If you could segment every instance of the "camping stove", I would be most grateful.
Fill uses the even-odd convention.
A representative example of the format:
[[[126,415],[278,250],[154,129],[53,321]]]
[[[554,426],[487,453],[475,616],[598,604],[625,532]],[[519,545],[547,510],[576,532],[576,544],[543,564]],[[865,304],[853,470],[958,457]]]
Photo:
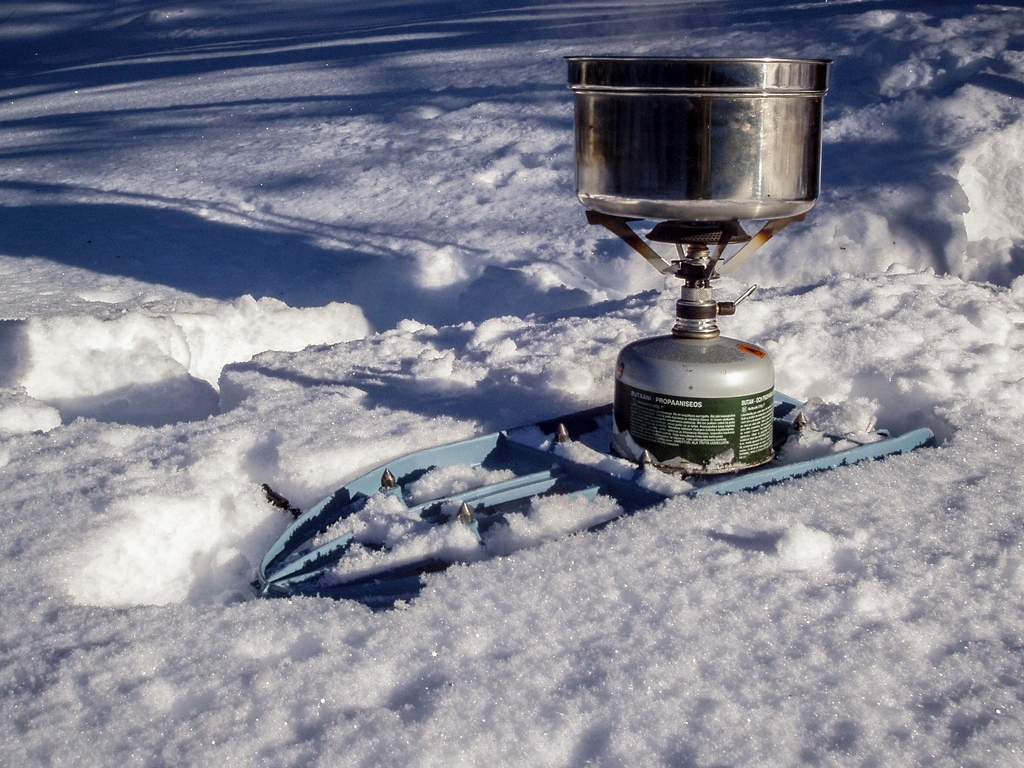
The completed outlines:
[[[729,314],[757,288],[753,286],[733,301],[717,301],[712,286],[715,278],[733,271],[780,229],[807,216],[819,193],[822,110],[830,61],[804,59],[694,59],[570,57],[569,82],[575,94],[575,186],[590,223],[602,225],[621,238],[660,271],[683,281],[672,334],[637,341],[620,350],[615,373],[613,450],[624,458],[691,474],[718,474],[761,465],[773,458],[774,366],[766,351],[757,345],[722,336],[716,320]],[[646,239],[675,249],[668,259],[634,232],[630,223],[643,219],[659,220]],[[766,221],[752,238],[739,223],[744,220]]]

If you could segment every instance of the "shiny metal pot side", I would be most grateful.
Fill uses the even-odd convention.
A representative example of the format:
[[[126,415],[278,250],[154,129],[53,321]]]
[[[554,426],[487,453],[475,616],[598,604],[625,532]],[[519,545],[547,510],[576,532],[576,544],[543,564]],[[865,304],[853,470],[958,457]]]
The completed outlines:
[[[570,83],[575,93],[575,178],[577,194],[584,206],[603,213],[638,218],[707,221],[778,218],[804,213],[814,205],[820,188],[822,111],[829,61],[812,60],[587,59],[569,58]]]

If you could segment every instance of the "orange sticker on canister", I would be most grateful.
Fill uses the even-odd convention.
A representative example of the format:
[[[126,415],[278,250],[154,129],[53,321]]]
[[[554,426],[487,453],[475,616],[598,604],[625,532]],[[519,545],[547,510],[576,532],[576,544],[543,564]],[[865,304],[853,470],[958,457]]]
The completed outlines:
[[[741,351],[751,354],[759,358],[763,358],[767,355],[765,351],[756,347],[744,343],[740,343],[737,348]]]

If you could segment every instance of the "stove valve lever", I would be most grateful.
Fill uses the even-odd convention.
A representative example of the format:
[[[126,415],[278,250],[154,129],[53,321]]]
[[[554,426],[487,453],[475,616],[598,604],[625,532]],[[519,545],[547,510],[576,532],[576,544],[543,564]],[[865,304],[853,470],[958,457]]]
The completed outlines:
[[[735,315],[736,307],[750,296],[758,287],[755,283],[747,289],[741,296],[734,301],[730,302],[717,302],[717,315]]]

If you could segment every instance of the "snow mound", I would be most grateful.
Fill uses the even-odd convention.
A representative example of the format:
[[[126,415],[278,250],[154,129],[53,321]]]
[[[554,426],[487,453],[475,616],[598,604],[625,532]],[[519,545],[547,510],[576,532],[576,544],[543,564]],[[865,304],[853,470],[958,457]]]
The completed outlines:
[[[970,209],[963,218],[968,240],[968,255],[974,262],[973,275],[1007,285],[1024,271],[1024,160],[1024,120],[1000,130],[987,133],[973,143],[962,155],[962,163],[957,178],[969,201]]]
[[[985,134],[963,153],[958,180],[969,198],[970,210],[963,216],[968,238],[972,241],[1003,238],[1020,239],[1024,236],[1024,158],[1020,155],[1024,146],[1024,121],[1013,124],[1001,130]]]
[[[255,527],[265,515],[265,506],[250,492],[247,505],[239,505],[237,494],[197,495],[191,498],[178,498],[154,495],[137,498],[116,506],[109,513],[120,521],[105,527],[87,539],[79,553],[82,562],[68,588],[70,594],[78,603],[104,606],[155,605],[184,602],[201,603],[227,603],[245,599],[249,596],[245,589],[255,566],[254,553],[246,553],[231,544]]]
[[[33,432],[47,432],[61,425],[60,413],[54,408],[29,397],[23,387],[12,389],[0,389],[0,434],[9,435]]]
[[[835,546],[832,536],[826,532],[808,527],[798,523],[788,530],[778,543],[778,552],[782,566],[788,570],[812,570],[825,568],[829,566]]]
[[[105,421],[150,426],[203,419],[219,411],[218,387],[221,370],[230,363],[248,360],[255,354],[269,350],[294,351],[314,344],[331,344],[363,337],[370,329],[359,308],[348,304],[332,303],[320,308],[292,308],[275,299],[244,296],[233,303],[214,306],[210,311],[159,315],[140,309],[109,317],[67,315],[29,319],[0,337],[0,355],[24,361],[9,383],[22,386],[29,397],[56,408],[66,422],[80,416]]]

